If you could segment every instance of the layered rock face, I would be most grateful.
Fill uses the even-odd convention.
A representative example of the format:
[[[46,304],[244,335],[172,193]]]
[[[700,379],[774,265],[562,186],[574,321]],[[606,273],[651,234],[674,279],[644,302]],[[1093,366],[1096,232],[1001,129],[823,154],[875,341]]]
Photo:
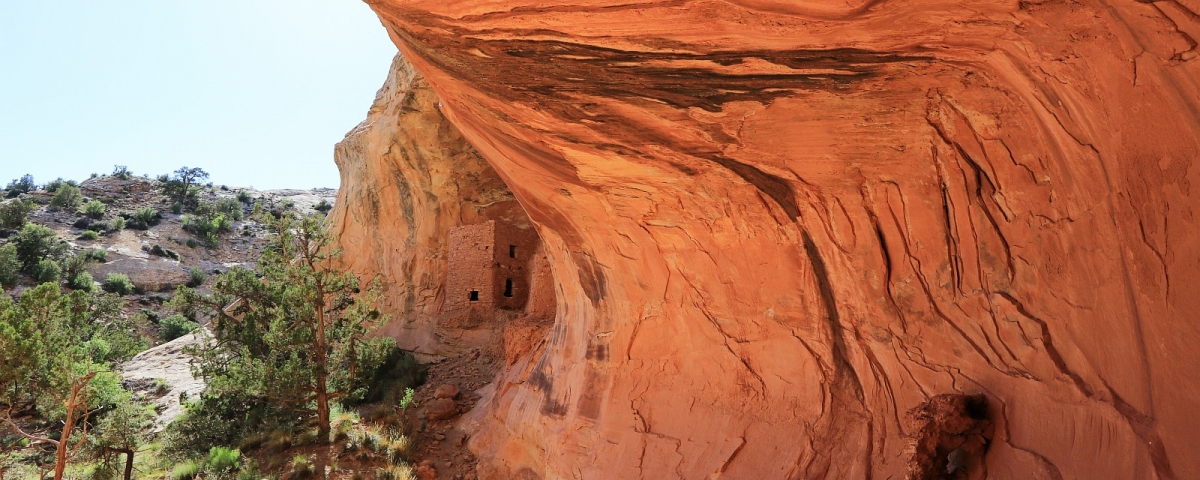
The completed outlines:
[[[452,227],[496,220],[527,228],[530,221],[502,180],[441,114],[437,96],[408,62],[398,55],[366,118],[336,146],[335,157],[341,173],[341,186],[334,209],[329,218],[345,253],[340,260],[366,280],[380,278],[384,294],[384,309],[393,318],[383,332],[397,339],[400,346],[426,355],[444,355],[498,341],[500,325],[482,325],[467,329],[447,324],[441,310],[444,302],[449,232]]]
[[[909,461],[944,454],[949,478],[1092,479],[1200,479],[1200,293],[1200,245],[1194,163],[1200,148],[1200,69],[1196,60],[1200,3],[1180,1],[974,2],[923,0],[889,2],[705,1],[496,1],[370,0],[398,46],[441,98],[442,111],[505,181],[542,236],[558,291],[556,320],[545,340],[514,350],[490,400],[476,409],[472,444],[491,478],[896,478],[939,471]],[[399,280],[392,299],[408,306],[437,296],[434,267],[409,267],[433,253],[451,218],[487,215],[452,203],[474,195],[435,188],[405,204],[395,187],[419,188],[412,175],[448,171],[442,159],[400,152],[467,150],[431,144],[453,130],[429,112],[394,126],[367,126],[339,146],[345,195],[377,209],[340,212],[350,260]],[[368,151],[391,162],[364,162],[348,175],[346,159]],[[380,223],[380,210],[403,210],[406,225]],[[391,143],[403,129],[416,132],[420,148]],[[425,137],[419,121],[436,120],[439,135]]]

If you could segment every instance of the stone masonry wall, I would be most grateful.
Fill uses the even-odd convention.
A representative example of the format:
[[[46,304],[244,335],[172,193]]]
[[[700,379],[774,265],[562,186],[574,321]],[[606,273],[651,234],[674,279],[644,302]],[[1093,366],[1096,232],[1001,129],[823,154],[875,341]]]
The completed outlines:
[[[490,221],[483,223],[452,228],[450,234],[447,283],[445,301],[443,311],[446,315],[446,322],[461,327],[466,327],[477,323],[482,320],[482,314],[489,314],[496,308],[495,281],[492,265],[496,222]]]
[[[499,308],[514,309],[523,309],[529,296],[530,275],[527,267],[537,247],[537,235],[531,230],[524,230],[508,224],[493,222],[495,235],[494,261],[496,267],[494,271],[495,303]]]

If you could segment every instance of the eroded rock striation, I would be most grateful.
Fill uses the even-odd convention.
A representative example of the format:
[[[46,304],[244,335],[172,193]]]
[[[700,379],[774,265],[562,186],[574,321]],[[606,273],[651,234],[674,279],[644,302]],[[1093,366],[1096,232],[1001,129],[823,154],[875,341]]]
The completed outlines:
[[[367,121],[337,149],[344,180],[338,206],[349,262],[394,280],[388,297],[403,306],[436,304],[438,275],[437,243],[453,223],[491,215],[479,209],[506,183],[541,235],[557,290],[556,319],[546,338],[512,350],[492,395],[470,415],[482,475],[491,478],[903,478],[912,471],[914,428],[904,417],[939,398],[987,398],[957,434],[969,439],[946,462],[965,478],[1082,479],[1200,479],[1200,294],[1200,242],[1193,165],[1200,150],[1200,4],[1193,0],[1044,2],[874,1],[869,2],[721,1],[497,1],[369,0],[402,52],[432,87],[380,98]],[[406,68],[389,79],[388,90],[417,78]],[[441,109],[406,110],[441,97]],[[403,222],[381,221],[384,212],[402,212]]]

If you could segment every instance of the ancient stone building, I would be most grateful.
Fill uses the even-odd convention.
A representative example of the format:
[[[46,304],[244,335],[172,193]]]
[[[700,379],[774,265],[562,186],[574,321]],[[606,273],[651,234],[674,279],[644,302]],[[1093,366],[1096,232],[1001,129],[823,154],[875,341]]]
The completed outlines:
[[[496,309],[517,310],[523,308],[529,296],[530,274],[527,268],[538,244],[537,234],[531,229],[522,229],[503,222],[489,221],[482,223],[451,228],[450,235],[448,266],[444,311],[450,319],[462,327],[481,323],[490,318]]]

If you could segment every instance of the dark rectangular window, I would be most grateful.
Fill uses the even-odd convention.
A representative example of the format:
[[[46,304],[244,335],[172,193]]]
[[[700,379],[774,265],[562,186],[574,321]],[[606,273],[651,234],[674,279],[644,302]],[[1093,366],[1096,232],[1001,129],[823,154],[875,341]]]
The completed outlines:
[[[516,248],[518,248],[514,245],[510,245],[509,252],[510,258],[516,258]]]
[[[474,290],[470,292],[469,296],[469,300],[473,302],[478,301],[479,299],[479,292]]]
[[[513,283],[512,279],[506,279],[505,289],[504,294],[505,297],[513,297]]]

